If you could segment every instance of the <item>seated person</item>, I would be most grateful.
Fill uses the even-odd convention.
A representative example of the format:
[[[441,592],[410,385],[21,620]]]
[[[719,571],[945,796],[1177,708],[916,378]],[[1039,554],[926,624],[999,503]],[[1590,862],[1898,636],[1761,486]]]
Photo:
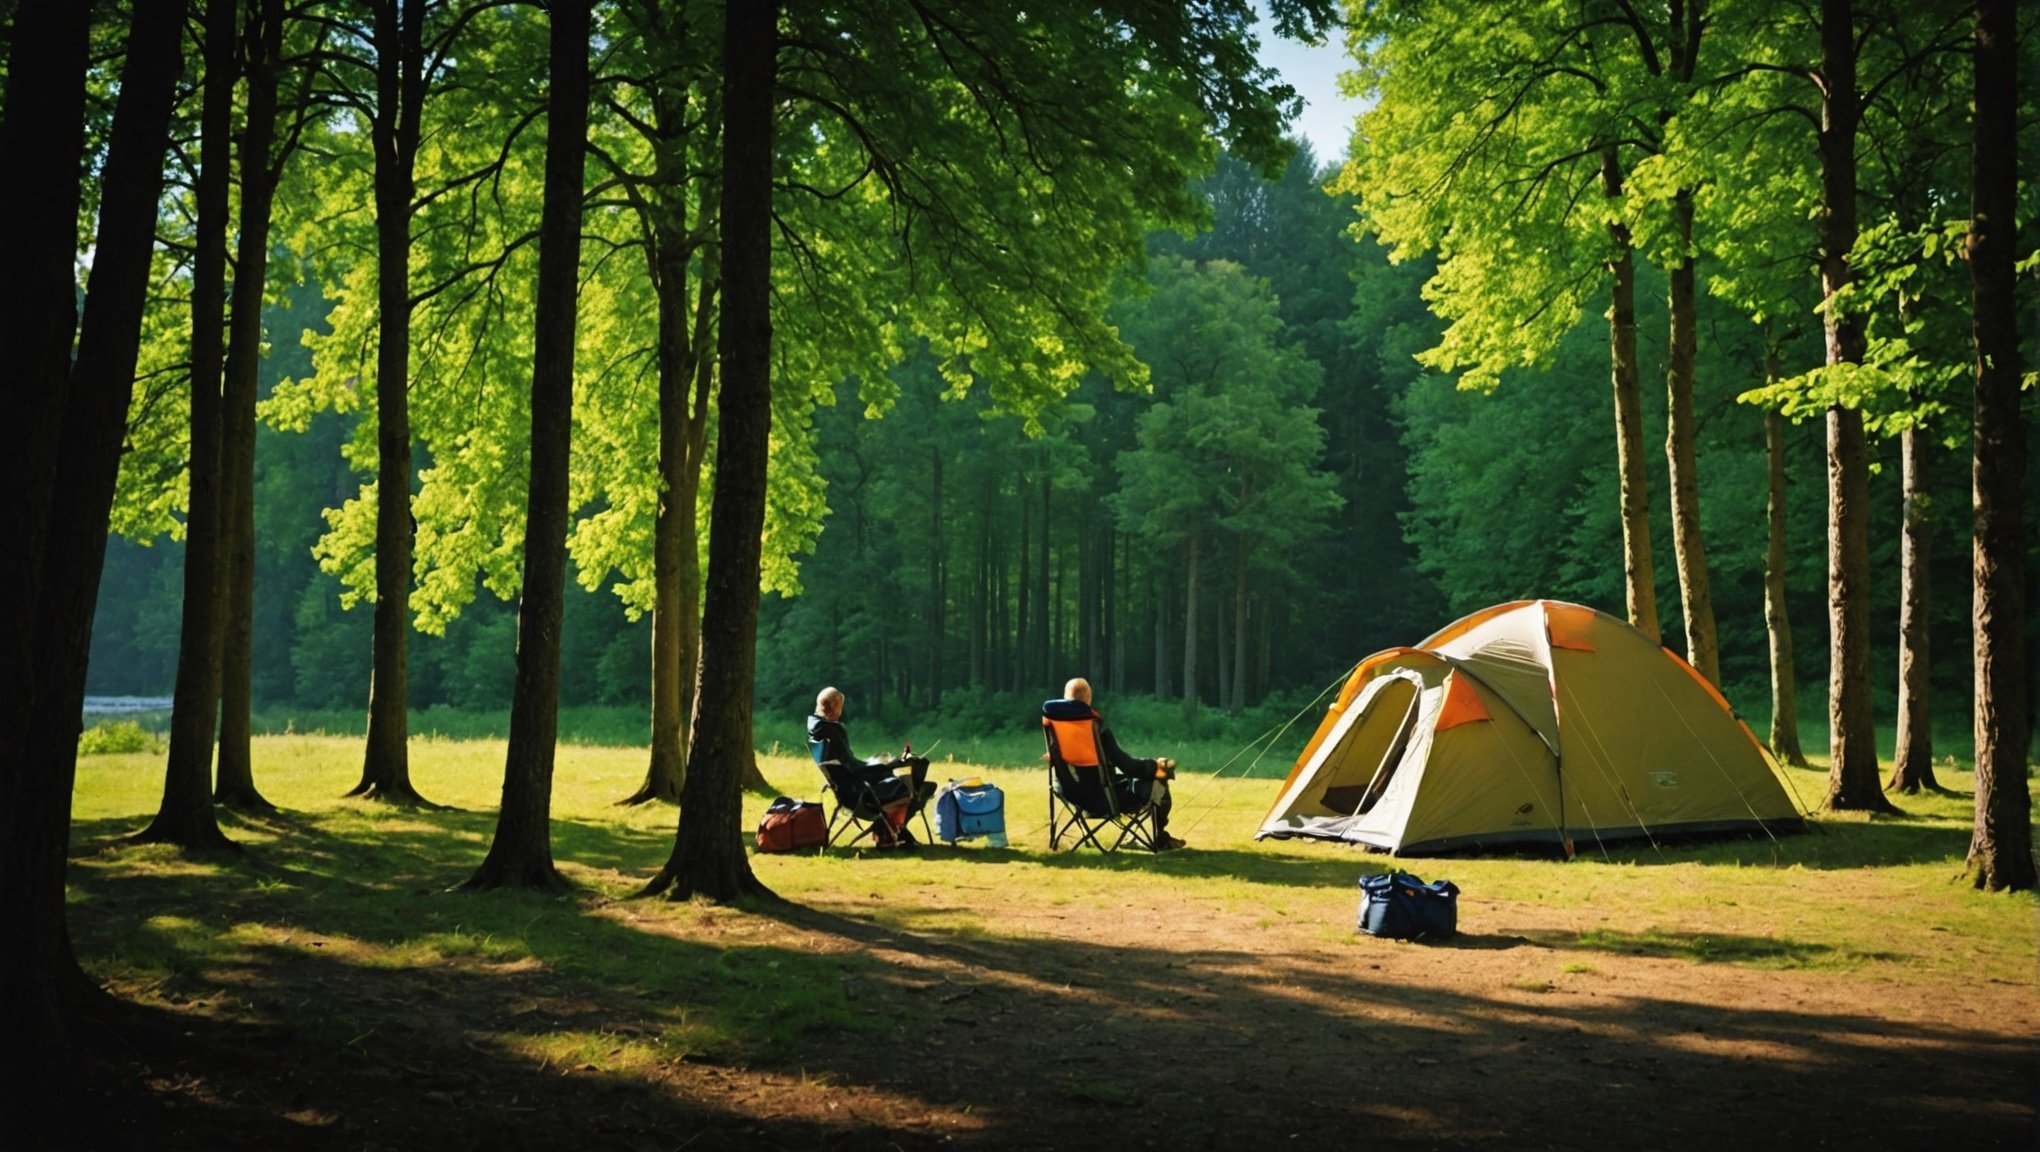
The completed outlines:
[[[905,819],[921,808],[934,793],[934,786],[927,783],[928,758],[906,755],[889,759],[861,760],[851,749],[846,728],[842,722],[845,698],[838,688],[826,687],[817,694],[815,712],[806,719],[809,739],[823,745],[823,759],[836,761],[845,780],[870,785],[881,806],[890,811],[900,811],[896,828],[883,821],[879,822],[879,844],[884,847],[911,847],[918,843],[905,826]],[[900,776],[896,769],[907,768],[908,776]]]
[[[1113,786],[1119,795],[1119,806],[1122,811],[1136,810],[1144,804],[1151,804],[1156,812],[1157,850],[1170,850],[1183,847],[1186,841],[1168,835],[1166,829],[1172,803],[1168,782],[1175,764],[1170,760],[1133,757],[1122,749],[1101,715],[1093,708],[1091,687],[1084,678],[1072,678],[1065,686],[1064,698],[1045,702],[1042,709],[1044,717],[1054,720],[1095,720],[1098,750],[1117,776]]]

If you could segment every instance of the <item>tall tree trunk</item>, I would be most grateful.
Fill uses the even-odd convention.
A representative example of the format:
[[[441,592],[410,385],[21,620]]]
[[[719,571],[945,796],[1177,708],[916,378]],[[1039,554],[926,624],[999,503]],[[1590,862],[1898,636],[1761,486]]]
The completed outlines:
[[[973,688],[982,686],[985,681],[986,638],[988,633],[990,525],[989,519],[980,519],[972,588],[971,613],[968,647],[969,683]]]
[[[1016,561],[1017,606],[1012,636],[1014,643],[1012,689],[1019,690],[1034,680],[1033,671],[1029,666],[1030,642],[1030,596],[1032,583],[1028,568],[1031,557],[1031,522],[1029,493],[1023,478],[1016,489],[1020,508],[1020,538]]]
[[[211,799],[213,756],[221,678],[222,568],[221,425],[227,218],[229,208],[232,105],[236,81],[235,42],[238,5],[232,0],[208,0],[204,20],[204,91],[201,118],[201,157],[195,197],[197,208],[191,287],[189,488],[180,641],[164,790],[157,815],[136,840],[169,843],[191,850],[216,851],[235,848],[219,829]]]
[[[2019,330],[2014,274],[2016,191],[2016,32],[2013,0],[1978,0],[1976,19],[1974,146],[1972,152],[1973,211],[1967,247],[1972,277],[1973,333],[1977,356],[1973,453],[1973,505],[1975,810],[1967,868],[1976,887],[1990,891],[2027,890],[2035,886],[2027,759],[2029,735],[2026,696],[2023,503],[2027,448],[2021,408]]]
[[[1229,589],[1221,580],[1214,580],[1214,599],[1210,622],[1213,632],[1212,646],[1214,693],[1215,705],[1222,710],[1229,709],[1231,664],[1230,599]]]
[[[1198,536],[1193,533],[1188,539],[1185,571],[1183,672],[1183,713],[1186,723],[1194,719],[1199,704],[1197,651],[1198,641],[1199,565],[1200,553]]]
[[[1635,288],[1634,260],[1629,229],[1618,222],[1609,225],[1615,251],[1610,263],[1612,278],[1610,320],[1611,371],[1617,438],[1627,611],[1629,621],[1656,644],[1662,635],[1655,598],[1655,579],[1650,537],[1648,490],[1644,459],[1640,380],[1636,346]],[[1601,170],[1604,195],[1612,200],[1622,195],[1624,176],[1614,146],[1601,151]]]
[[[1042,512],[1038,542],[1035,597],[1037,605],[1032,663],[1041,684],[1056,679],[1051,642],[1055,613],[1052,609],[1050,586],[1051,530],[1053,523],[1052,488],[1052,466],[1044,444],[1041,483],[1041,504]]]
[[[508,886],[550,889],[568,886],[554,865],[550,845],[550,806],[556,746],[561,632],[564,598],[578,276],[589,101],[590,0],[554,0],[550,3],[548,120],[539,242],[531,410],[530,467],[515,676],[501,806],[492,848],[465,888],[486,889]]]
[[[245,54],[248,79],[241,155],[241,222],[233,285],[223,398],[221,466],[225,580],[219,753],[214,803],[252,811],[273,811],[275,806],[260,793],[254,781],[251,749],[252,659],[255,554],[254,523],[255,410],[261,361],[262,317],[272,205],[280,174],[280,159],[273,159],[284,14],[283,0],[260,0],[250,5]]]
[[[946,596],[944,560],[947,550],[943,521],[943,468],[941,447],[931,445],[931,502],[930,515],[931,545],[928,560],[929,589],[928,620],[928,705],[931,710],[940,706],[944,670],[942,656],[946,630],[945,608]]]
[[[1887,790],[1908,793],[1940,789],[1934,773],[1931,723],[1929,638],[1932,515],[1924,485],[1924,454],[1929,450],[1922,430],[1909,427],[1902,432],[1902,487],[1901,572],[1898,717],[1895,756]]]
[[[35,607],[8,614],[9,697],[3,739],[12,751],[0,760],[0,932],[0,1048],[19,1077],[0,1116],[10,1131],[36,1131],[14,1113],[63,1094],[40,1092],[41,1077],[59,1068],[49,1057],[66,1038],[68,1015],[100,995],[76,962],[65,918],[65,883],[77,747],[91,630],[139,343],[174,86],[180,72],[185,5],[179,0],[144,0],[134,6],[118,99],[100,183],[99,219],[75,367],[68,363],[77,305],[73,275],[88,6],[66,2],[24,5],[14,24],[6,109],[13,114],[0,130],[1,206],[21,227],[0,233],[0,329],[17,359],[17,375],[4,401],[16,437],[6,476],[23,483],[4,504],[7,527],[26,529],[33,454],[44,447],[52,473],[40,487],[41,512],[66,530],[45,538],[47,546],[10,552],[3,570],[10,602]],[[47,193],[68,216],[44,220],[48,204],[15,196]],[[61,365],[33,355],[46,344],[62,349]],[[60,398],[63,407],[34,407]],[[45,174],[27,164],[53,164]]]
[[[1776,411],[1765,411],[1764,420],[1767,463],[1767,493],[1766,512],[1768,539],[1764,578],[1764,613],[1769,644],[1771,693],[1770,749],[1779,760],[1803,768],[1807,763],[1799,740],[1793,643],[1786,598],[1787,535],[1786,528],[1786,476],[1783,439],[1783,417]],[[1767,350],[1767,383],[1777,380],[1777,360],[1775,348]]]
[[[1836,405],[1826,415],[1829,518],[1828,589],[1830,628],[1830,775],[1826,806],[1831,810],[1895,811],[1881,792],[1870,701],[1869,666],[1868,464],[1866,435],[1860,410]],[[1822,185],[1820,269],[1824,296],[1831,301],[1852,279],[1848,256],[1857,236],[1856,181],[1856,132],[1860,116],[1851,0],[1823,0],[1821,38],[1823,97],[1819,145]],[[1827,365],[1860,364],[1866,346],[1861,319],[1831,308],[1824,313]]]
[[[0,125],[0,240],[0,348],[6,349],[6,385],[0,388],[0,420],[12,444],[0,457],[0,530],[8,544],[0,550],[0,590],[9,605],[33,605],[37,600],[51,511],[78,318],[75,284],[91,6],[67,0],[23,0],[13,17]],[[39,684],[32,656],[37,616],[18,609],[0,613],[0,652],[10,690],[0,693],[1,737],[11,749],[37,710],[33,697]]]
[[[719,250],[696,239],[713,223],[712,211],[704,206],[701,229],[688,231],[687,151],[676,139],[688,122],[685,100],[662,95],[658,128],[669,133],[653,200],[658,216],[652,230],[656,249],[651,262],[659,310],[659,469],[661,496],[655,521],[651,747],[646,779],[622,804],[631,805],[656,799],[677,803],[682,783],[699,659],[700,583],[697,500],[703,472],[707,425],[715,378],[715,362],[704,353],[713,328],[720,277]],[[702,271],[690,306],[687,268],[699,247]],[[720,113],[712,99],[705,115],[712,122]]]
[[[723,381],[711,525],[701,680],[673,853],[644,893],[723,900],[772,895],[750,870],[741,829],[741,787],[746,768],[755,770],[752,719],[760,570],[771,418],[771,332],[770,301],[773,116],[778,0],[729,8],[723,50],[724,133],[721,202],[724,304],[718,339]]]
[[[1246,703],[1250,647],[1249,642],[1249,571],[1247,546],[1243,538],[1238,543],[1235,578],[1233,622],[1234,629],[1232,691],[1228,709],[1236,715],[1245,709]]]
[[[1169,641],[1170,597],[1170,582],[1166,572],[1158,574],[1150,570],[1150,586],[1153,594],[1154,614],[1154,649],[1155,693],[1157,700],[1165,700],[1173,693],[1169,672],[1171,649]]]
[[[423,10],[427,0],[374,0],[377,104],[372,131],[377,236],[379,329],[376,372],[377,478],[373,667],[362,777],[348,795],[408,804],[424,803],[410,780],[408,757],[408,600],[416,523],[411,512],[412,450],[408,413],[408,378],[412,307],[409,275],[410,229],[423,97]]]
[[[1702,536],[1696,460],[1693,385],[1696,354],[1696,304],[1695,263],[1692,254],[1693,201],[1691,193],[1682,191],[1674,198],[1673,213],[1684,255],[1669,271],[1670,344],[1667,376],[1668,418],[1666,449],[1671,489],[1673,541],[1684,618],[1687,661],[1711,683],[1720,684],[1718,643],[1707,559]]]

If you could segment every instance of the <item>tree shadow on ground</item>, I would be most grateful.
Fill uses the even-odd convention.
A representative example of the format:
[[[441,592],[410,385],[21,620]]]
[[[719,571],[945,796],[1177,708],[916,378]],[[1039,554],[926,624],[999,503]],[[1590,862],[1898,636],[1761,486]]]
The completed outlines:
[[[1058,1148],[1119,1145],[1195,1148],[1260,1147],[1304,1131],[1366,1132],[1370,1147],[1522,1148],[1528,1138],[1564,1144],[1709,1149],[1761,1134],[1780,1145],[1854,1142],[1881,1148],[2018,1147],[2030,1132],[2033,1037],[1926,1021],[1631,995],[1587,985],[1534,992],[1455,979],[1452,951],[1363,939],[1272,953],[1255,942],[1108,944],[1076,938],[898,926],[818,902],[743,909],[508,892],[477,896],[446,892],[479,860],[491,818],[438,811],[382,822],[369,840],[336,835],[314,820],[273,826],[263,866],[186,864],[166,850],[110,847],[74,866],[73,934],[89,967],[149,1002],[95,1042],[101,1069],[52,1143],[98,1147],[503,1148]],[[1198,864],[1174,858],[1024,857],[1069,867],[1168,868],[1352,883],[1355,858],[1317,863],[1230,852]],[[574,859],[641,865],[651,836],[628,828],[569,823]],[[1463,951],[1553,948],[1526,937],[1468,938]],[[124,821],[81,824],[81,846],[125,830]]]

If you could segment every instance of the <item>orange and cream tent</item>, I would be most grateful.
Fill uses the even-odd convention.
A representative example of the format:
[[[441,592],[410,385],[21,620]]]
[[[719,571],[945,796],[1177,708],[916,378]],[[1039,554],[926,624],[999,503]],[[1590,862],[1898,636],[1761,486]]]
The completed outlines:
[[[1755,737],[1716,689],[1682,660],[1623,621],[1585,606],[1541,600],[1500,605],[1466,616],[1415,646],[1379,652],[1358,664],[1291,772],[1256,837],[1308,837],[1351,842],[1406,855],[1495,846],[1549,844],[1567,854],[1595,842],[1802,827],[1802,816]]]

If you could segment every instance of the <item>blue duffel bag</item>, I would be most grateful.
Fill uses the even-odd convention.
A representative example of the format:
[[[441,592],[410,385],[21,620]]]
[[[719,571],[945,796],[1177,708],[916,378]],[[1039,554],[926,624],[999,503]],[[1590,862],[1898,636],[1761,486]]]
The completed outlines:
[[[1003,792],[995,785],[976,777],[959,782],[952,780],[938,791],[935,801],[934,830],[937,840],[953,845],[957,840],[984,836],[992,847],[1005,847],[1007,843]]]
[[[1363,875],[1360,879],[1359,930],[1375,936],[1420,941],[1436,941],[1449,938],[1456,933],[1456,909],[1459,890],[1449,879],[1427,883],[1410,873],[1396,872],[1379,875]]]

